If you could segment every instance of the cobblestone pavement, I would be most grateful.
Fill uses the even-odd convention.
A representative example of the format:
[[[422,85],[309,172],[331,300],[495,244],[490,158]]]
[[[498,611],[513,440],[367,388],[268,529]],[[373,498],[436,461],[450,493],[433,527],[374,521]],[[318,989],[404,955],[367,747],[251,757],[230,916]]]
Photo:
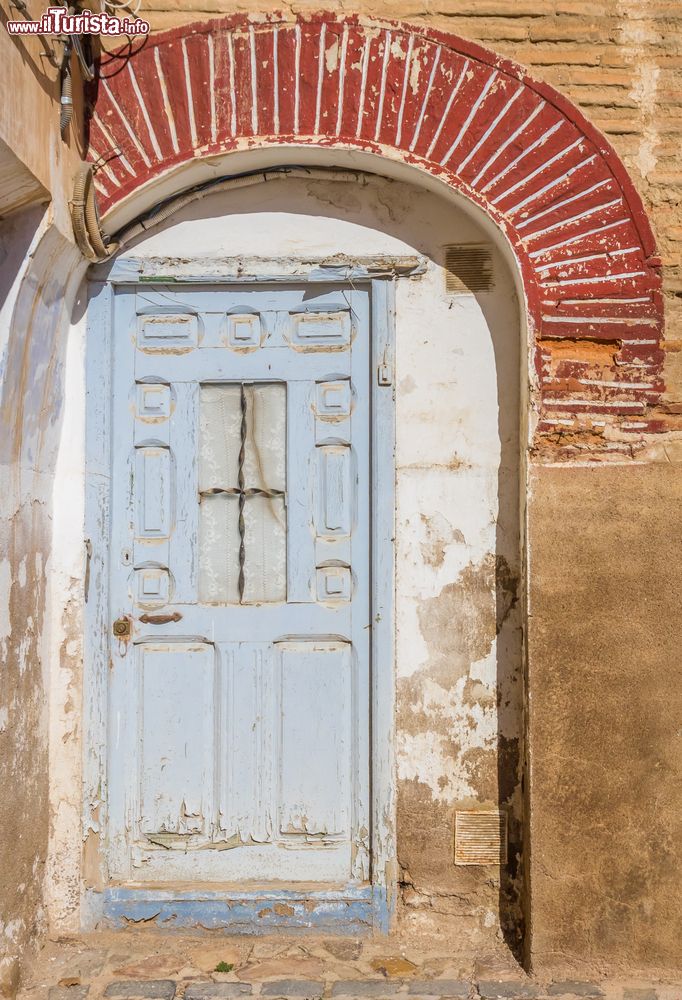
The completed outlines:
[[[544,982],[528,977],[506,952],[476,959],[395,947],[391,940],[313,939],[195,937],[191,938],[151,935],[143,931],[100,934],[49,942],[39,954],[18,995],[18,1000],[235,1000],[351,1000],[401,998],[412,1000],[573,1000],[599,997],[603,1000],[682,1000],[682,983],[604,980],[597,975]]]

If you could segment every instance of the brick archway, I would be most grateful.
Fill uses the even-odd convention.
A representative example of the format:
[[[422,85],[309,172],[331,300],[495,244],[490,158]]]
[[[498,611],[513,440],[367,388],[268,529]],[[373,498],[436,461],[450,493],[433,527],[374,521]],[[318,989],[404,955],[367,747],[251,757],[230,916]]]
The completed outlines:
[[[324,14],[288,21],[235,16],[157,34],[129,62],[106,62],[93,100],[89,158],[97,165],[96,182],[103,214],[120,205],[143,186],[183,164],[237,150],[277,146],[299,146],[362,150],[407,163],[441,180],[484,209],[511,240],[523,279],[540,390],[540,435],[561,436],[564,429],[591,432],[614,423],[621,435],[659,430],[655,408],[661,397],[663,314],[660,271],[653,235],[639,196],[613,149],[571,103],[550,87],[531,80],[520,67],[458,37],[397,23],[370,23]]]

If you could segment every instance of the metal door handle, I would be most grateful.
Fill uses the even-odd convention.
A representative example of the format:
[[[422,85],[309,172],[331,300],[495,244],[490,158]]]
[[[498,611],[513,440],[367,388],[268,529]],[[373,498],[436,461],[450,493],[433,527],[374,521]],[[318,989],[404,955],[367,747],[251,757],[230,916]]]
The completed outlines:
[[[148,614],[146,613],[140,616],[139,621],[144,624],[159,625],[166,624],[172,622],[179,622],[182,618],[182,614],[176,611],[171,614]]]

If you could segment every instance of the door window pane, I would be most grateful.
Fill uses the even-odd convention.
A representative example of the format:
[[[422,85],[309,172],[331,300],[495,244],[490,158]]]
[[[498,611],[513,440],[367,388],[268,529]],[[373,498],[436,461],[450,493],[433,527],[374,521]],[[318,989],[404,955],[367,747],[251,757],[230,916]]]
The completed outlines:
[[[243,604],[286,601],[286,386],[281,383],[233,383],[225,385],[203,385],[200,390],[199,495],[200,504],[199,581],[199,599],[204,603]]]

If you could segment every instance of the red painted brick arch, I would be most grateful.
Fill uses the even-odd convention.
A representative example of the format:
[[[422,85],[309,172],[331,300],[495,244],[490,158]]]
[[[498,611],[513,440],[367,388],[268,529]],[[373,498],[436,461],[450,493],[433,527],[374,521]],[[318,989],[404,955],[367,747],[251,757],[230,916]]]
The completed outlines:
[[[89,159],[100,165],[95,179],[105,214],[148,182],[183,163],[239,149],[285,144],[360,149],[406,162],[437,177],[481,206],[506,234],[515,251],[523,277],[541,387],[542,431],[555,434],[565,427],[617,423],[621,432],[660,429],[654,414],[663,386],[661,380],[663,315],[660,272],[653,235],[638,194],[613,149],[571,103],[550,87],[532,80],[518,66],[455,36],[398,23],[370,23],[324,14],[287,21],[236,16],[188,26],[154,36],[131,60],[106,62],[93,102]]]

